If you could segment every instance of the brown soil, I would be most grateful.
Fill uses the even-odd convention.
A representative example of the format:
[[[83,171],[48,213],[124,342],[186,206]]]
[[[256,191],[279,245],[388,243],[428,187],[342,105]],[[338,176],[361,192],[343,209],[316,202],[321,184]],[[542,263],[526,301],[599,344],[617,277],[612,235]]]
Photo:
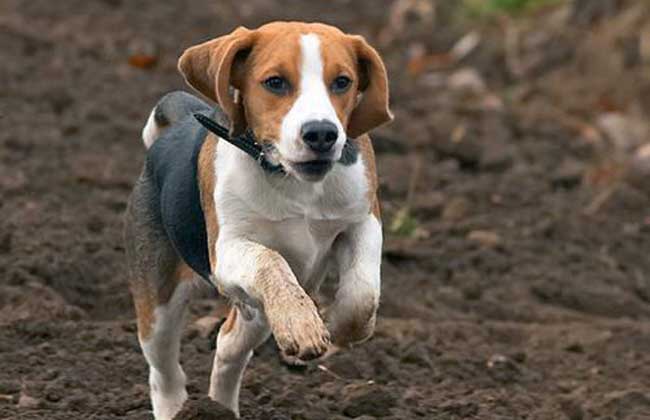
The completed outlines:
[[[435,15],[422,8],[400,15],[389,3],[372,0],[321,2],[265,0],[237,1],[85,1],[5,0],[0,3],[0,403],[0,419],[149,419],[146,364],[139,350],[124,271],[121,221],[127,197],[144,159],[140,131],[153,104],[164,92],[184,87],[174,65],[183,48],[242,24],[252,26],[277,18],[326,21],[366,36],[381,49],[389,69],[396,122],[375,132],[386,233],[381,314],[375,338],[364,345],[301,371],[281,364],[272,341],[258,351],[246,373],[241,397],[243,419],[650,419],[650,201],[646,193],[622,181],[628,152],[647,139],[650,84],[647,49],[650,8],[645,2],[597,1],[574,13],[561,6],[513,21],[467,22],[454,17],[453,2],[439,2]],[[205,397],[214,343],[189,327],[182,345],[191,398],[180,419],[230,418]],[[471,28],[478,26],[479,45],[462,58],[447,53]],[[192,306],[194,318],[207,314],[216,303],[207,299]],[[623,117],[623,128],[598,123],[605,116]],[[393,223],[399,211],[407,206],[411,214]],[[407,20],[402,30],[388,30],[401,22]]]

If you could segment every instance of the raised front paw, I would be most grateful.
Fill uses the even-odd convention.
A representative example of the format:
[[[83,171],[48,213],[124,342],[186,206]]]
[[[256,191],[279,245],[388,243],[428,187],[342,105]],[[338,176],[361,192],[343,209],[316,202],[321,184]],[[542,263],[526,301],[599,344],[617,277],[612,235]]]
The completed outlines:
[[[306,294],[281,306],[276,306],[267,315],[273,333],[278,346],[285,355],[305,361],[311,360],[319,357],[327,351],[330,345],[330,335],[313,302]]]

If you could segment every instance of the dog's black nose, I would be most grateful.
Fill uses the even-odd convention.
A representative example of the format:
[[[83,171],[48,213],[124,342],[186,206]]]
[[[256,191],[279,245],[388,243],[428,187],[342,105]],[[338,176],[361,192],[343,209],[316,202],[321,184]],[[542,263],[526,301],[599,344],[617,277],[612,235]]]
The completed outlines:
[[[338,130],[335,124],[326,120],[322,120],[320,121],[309,121],[304,124],[301,129],[301,137],[311,150],[318,153],[324,153],[330,150],[338,138]]]

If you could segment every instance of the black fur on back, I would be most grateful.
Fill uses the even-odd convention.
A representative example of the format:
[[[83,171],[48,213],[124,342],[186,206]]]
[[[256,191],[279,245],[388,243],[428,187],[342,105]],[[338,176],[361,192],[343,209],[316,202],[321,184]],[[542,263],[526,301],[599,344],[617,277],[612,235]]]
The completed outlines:
[[[227,119],[220,109],[211,108],[208,104],[196,97],[184,92],[176,91],[166,95],[157,103],[154,113],[156,123],[166,127],[160,136],[149,148],[142,177],[148,182],[151,215],[164,230],[167,237],[180,257],[196,272],[208,281],[211,274],[205,220],[201,205],[197,174],[197,165],[199,153],[208,133],[195,119],[192,114],[201,113],[227,125]]]

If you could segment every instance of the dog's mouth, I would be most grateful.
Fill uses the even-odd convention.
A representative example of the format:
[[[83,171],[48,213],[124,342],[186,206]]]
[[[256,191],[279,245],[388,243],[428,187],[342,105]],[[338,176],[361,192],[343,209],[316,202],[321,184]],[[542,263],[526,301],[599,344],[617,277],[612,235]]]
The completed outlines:
[[[325,156],[320,156],[315,159],[305,160],[296,160],[286,159],[272,143],[267,143],[263,145],[267,157],[270,162],[283,168],[285,172],[289,173],[301,181],[314,182],[318,182],[322,180],[333,167],[335,162],[329,155]]]
[[[328,159],[315,159],[317,160],[312,160],[300,162],[292,162],[289,164],[299,177],[308,181],[320,181],[329,171],[333,165],[333,161]]]

